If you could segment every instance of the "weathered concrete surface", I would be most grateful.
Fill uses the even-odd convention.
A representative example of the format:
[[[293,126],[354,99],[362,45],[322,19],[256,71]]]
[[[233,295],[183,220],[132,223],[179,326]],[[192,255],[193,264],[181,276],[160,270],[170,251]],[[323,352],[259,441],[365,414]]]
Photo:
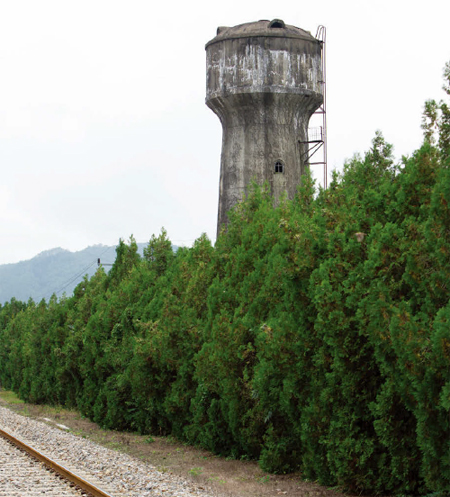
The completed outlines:
[[[217,36],[206,45],[207,67],[206,103],[218,116],[222,123],[223,133],[219,198],[218,233],[222,224],[227,223],[226,212],[241,199],[248,184],[253,180],[260,184],[268,181],[276,201],[285,190],[289,199],[293,198],[307,166],[302,160],[303,146],[299,142],[307,140],[308,120],[322,102],[321,43],[307,32],[279,21],[271,24],[279,27],[270,27],[270,21],[260,21],[229,28],[219,28]],[[276,162],[283,164],[283,172],[276,172]]]

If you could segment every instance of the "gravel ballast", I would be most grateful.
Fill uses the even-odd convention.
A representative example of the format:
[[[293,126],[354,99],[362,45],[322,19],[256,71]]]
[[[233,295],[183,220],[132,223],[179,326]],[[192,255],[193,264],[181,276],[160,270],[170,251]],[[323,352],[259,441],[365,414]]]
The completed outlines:
[[[213,497],[213,493],[202,488],[196,487],[194,483],[169,473],[160,472],[153,466],[139,461],[127,455],[105,448],[90,441],[44,423],[20,415],[0,406],[0,427],[43,453],[48,457],[74,470],[100,487],[105,488],[113,495],[119,497],[175,496],[184,497]]]

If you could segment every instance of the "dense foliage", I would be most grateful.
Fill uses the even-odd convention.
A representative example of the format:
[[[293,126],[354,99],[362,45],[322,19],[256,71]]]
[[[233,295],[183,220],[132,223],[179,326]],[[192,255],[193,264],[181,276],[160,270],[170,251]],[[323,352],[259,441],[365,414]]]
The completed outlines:
[[[77,286],[72,297],[24,304],[13,299],[0,308],[0,380],[2,387],[14,389],[24,400],[73,406],[104,427],[175,436],[224,455],[258,459],[263,469],[275,472],[302,471],[304,477],[357,492],[421,494],[450,490],[450,154],[445,106],[435,105],[436,119],[425,123],[425,143],[399,166],[394,165],[390,147],[378,133],[369,152],[348,162],[341,174],[336,174],[328,190],[315,193],[312,182],[306,179],[294,202],[286,201],[274,209],[267,189],[254,187],[246,199],[231,212],[228,230],[222,233],[214,248],[204,235],[190,249],[181,248],[174,254],[165,231],[151,239],[141,258],[134,240],[118,244],[116,262],[108,275],[101,269]]]

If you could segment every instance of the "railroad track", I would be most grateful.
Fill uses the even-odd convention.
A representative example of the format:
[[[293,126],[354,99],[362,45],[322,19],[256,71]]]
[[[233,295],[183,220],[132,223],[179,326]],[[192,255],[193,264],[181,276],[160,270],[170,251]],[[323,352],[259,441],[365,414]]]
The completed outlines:
[[[94,485],[71,470],[51,459],[4,430],[0,429],[0,497],[31,497],[44,495],[48,497],[80,497],[80,495],[92,497],[113,497],[112,495]]]

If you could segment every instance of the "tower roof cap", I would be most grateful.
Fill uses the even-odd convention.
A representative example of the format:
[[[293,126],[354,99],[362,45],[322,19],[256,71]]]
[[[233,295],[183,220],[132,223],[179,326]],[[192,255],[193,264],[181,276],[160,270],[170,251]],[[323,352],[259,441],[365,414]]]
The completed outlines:
[[[261,37],[297,38],[313,41],[317,41],[311,34],[311,33],[295,26],[285,24],[283,20],[279,19],[275,19],[271,21],[267,20],[262,20],[242,24],[232,27],[227,27],[221,26],[217,28],[217,33],[216,37],[209,41],[206,45],[207,48],[210,45],[224,40],[240,38]]]

